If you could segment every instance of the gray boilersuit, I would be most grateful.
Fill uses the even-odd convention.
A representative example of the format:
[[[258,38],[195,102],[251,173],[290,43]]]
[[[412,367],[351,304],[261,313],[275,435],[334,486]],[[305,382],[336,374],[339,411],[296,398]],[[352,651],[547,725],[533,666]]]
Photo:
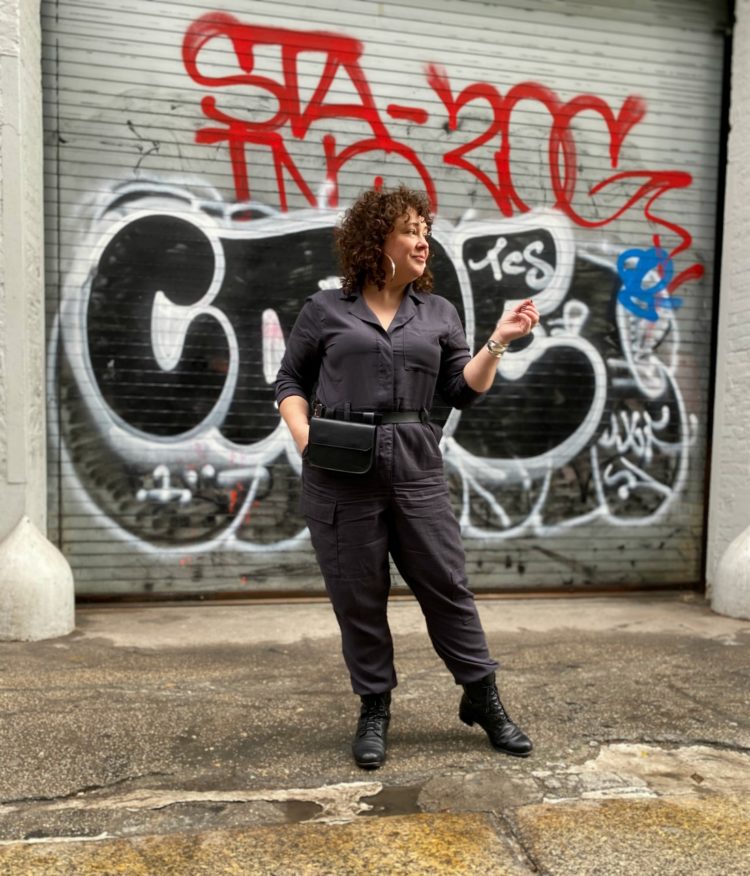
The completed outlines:
[[[464,553],[458,524],[451,506],[439,448],[440,430],[436,424],[421,422],[378,425],[374,468],[366,475],[348,475],[315,469],[303,461],[301,507],[342,635],[342,649],[355,694],[382,693],[396,686],[393,645],[387,618],[387,602],[390,586],[389,555],[420,603],[434,648],[458,683],[474,682],[495,670],[466,578]],[[481,396],[466,384],[462,372],[471,355],[454,305],[438,295],[414,292],[410,286],[387,332],[358,293],[347,297],[340,289],[319,291],[306,300],[287,341],[286,351],[276,381],[276,402],[295,394],[311,400],[312,392],[329,409],[342,409],[347,402],[354,411],[429,410],[436,390],[447,403],[461,409]]]

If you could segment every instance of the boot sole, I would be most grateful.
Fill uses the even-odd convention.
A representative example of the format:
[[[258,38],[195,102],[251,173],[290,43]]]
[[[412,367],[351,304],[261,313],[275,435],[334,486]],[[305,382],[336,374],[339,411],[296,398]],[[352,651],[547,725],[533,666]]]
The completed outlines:
[[[375,770],[380,768],[386,761],[382,761],[377,763],[362,763],[355,760],[355,764],[361,769],[366,770]]]

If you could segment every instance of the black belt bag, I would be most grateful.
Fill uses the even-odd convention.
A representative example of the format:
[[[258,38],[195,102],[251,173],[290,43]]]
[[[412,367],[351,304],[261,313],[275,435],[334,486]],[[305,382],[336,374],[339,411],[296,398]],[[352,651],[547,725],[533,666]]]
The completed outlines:
[[[308,449],[306,459],[311,466],[337,472],[355,474],[365,474],[371,470],[374,458],[376,425],[372,424],[314,417],[310,422]]]
[[[311,420],[306,460],[311,466],[336,472],[352,474],[366,474],[371,470],[374,459],[377,424],[416,422],[424,422],[427,418],[426,412],[400,411],[396,412],[351,412],[348,419],[337,419],[338,412],[329,412],[322,416],[313,416]]]

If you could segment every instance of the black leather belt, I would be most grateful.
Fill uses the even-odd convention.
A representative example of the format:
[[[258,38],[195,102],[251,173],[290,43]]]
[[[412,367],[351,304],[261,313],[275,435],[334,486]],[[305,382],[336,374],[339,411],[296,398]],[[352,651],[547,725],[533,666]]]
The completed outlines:
[[[377,425],[425,422],[429,422],[429,412],[425,410],[419,411],[361,411],[329,410],[319,404],[313,408],[313,416],[329,419],[344,420],[361,423],[368,423]]]
[[[378,422],[381,424],[404,423],[425,422],[429,421],[429,413],[426,411],[393,411],[391,412],[382,412],[379,416],[381,418]]]

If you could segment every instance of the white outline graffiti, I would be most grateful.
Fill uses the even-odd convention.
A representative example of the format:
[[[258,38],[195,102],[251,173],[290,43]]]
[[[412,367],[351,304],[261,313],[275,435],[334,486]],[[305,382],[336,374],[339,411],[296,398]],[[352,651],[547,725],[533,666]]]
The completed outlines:
[[[270,543],[249,542],[237,533],[270,476],[270,467],[282,458],[299,476],[302,462],[282,421],[265,438],[245,447],[226,439],[220,431],[235,392],[239,370],[238,340],[231,322],[215,302],[224,281],[226,265],[222,241],[264,239],[312,229],[333,229],[338,212],[316,208],[285,215],[255,204],[225,204],[170,185],[131,184],[118,188],[79,247],[63,287],[61,305],[50,337],[48,375],[53,447],[59,446],[61,473],[93,520],[111,536],[149,555],[173,556],[217,551],[272,552],[292,550],[306,544],[306,530]],[[622,356],[606,359],[585,334],[590,318],[589,305],[575,297],[573,283],[577,259],[616,273],[617,249],[601,247],[598,252],[577,250],[569,221],[555,211],[539,211],[508,220],[464,221],[455,226],[437,217],[432,233],[456,269],[468,342],[473,347],[476,320],[470,272],[489,268],[500,290],[504,275],[523,276],[543,318],[529,345],[500,359],[499,378],[510,383],[523,380],[531,368],[553,350],[570,349],[587,362],[594,386],[588,410],[572,434],[545,452],[522,458],[491,458],[473,455],[459,442],[460,411],[452,410],[445,423],[442,446],[447,471],[460,485],[460,521],[466,537],[497,542],[523,535],[554,536],[599,519],[616,526],[645,526],[663,517],[684,487],[698,421],[688,416],[675,376],[679,339],[676,314],[665,309],[654,324],[637,318],[617,304],[616,325]],[[126,422],[106,403],[93,372],[86,330],[90,291],[101,255],[116,236],[133,223],[155,215],[186,222],[209,244],[215,265],[210,285],[198,302],[188,305],[175,304],[161,289],[154,294],[149,336],[158,366],[167,373],[179,365],[189,327],[198,317],[207,316],[220,325],[228,345],[228,367],[220,395],[203,421],[179,435],[164,437],[146,433]],[[229,525],[217,536],[179,545],[155,544],[125,529],[92,497],[69,451],[65,429],[58,435],[58,376],[62,355],[103,445],[142,479],[133,496],[141,503],[190,505],[197,488],[206,482],[221,490],[244,484]],[[554,472],[579,457],[589,457],[596,506],[579,515],[558,521],[545,519]],[[271,386],[285,348],[278,313],[269,307],[262,312],[262,375]],[[544,231],[554,243],[555,266],[541,258],[541,243],[526,243],[521,250],[507,251],[510,233]],[[605,412],[611,388],[630,391],[631,397],[658,407],[658,413],[642,408]],[[534,496],[524,516],[510,510],[503,493],[511,487]],[[463,260],[466,241],[481,236],[496,240],[483,258]],[[654,510],[640,514],[626,508],[633,494],[649,495]],[[476,496],[490,512],[491,525],[477,523],[473,504]],[[647,468],[663,458],[675,464],[662,479]],[[260,217],[249,223],[234,220],[251,209]],[[321,289],[337,284],[336,277],[319,277]]]

